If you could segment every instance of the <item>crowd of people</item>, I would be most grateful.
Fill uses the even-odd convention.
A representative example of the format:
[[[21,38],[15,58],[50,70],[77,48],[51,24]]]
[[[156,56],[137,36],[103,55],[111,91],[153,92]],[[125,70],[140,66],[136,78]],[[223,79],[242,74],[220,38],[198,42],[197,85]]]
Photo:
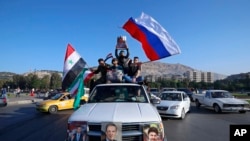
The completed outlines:
[[[126,45],[124,49],[120,49],[116,47],[115,52],[115,58],[112,58],[111,64],[106,63],[107,59],[99,58],[98,61],[99,64],[96,70],[90,69],[92,70],[94,74],[96,74],[101,73],[100,77],[96,80],[92,79],[90,86],[90,92],[96,85],[100,84],[109,83],[134,83],[143,84],[143,78],[141,75],[141,64],[143,64],[139,61],[139,57],[135,56],[132,61],[129,56],[130,55],[129,50],[129,49]],[[117,39],[117,43],[122,41],[122,37],[120,35]],[[125,53],[126,50],[126,55]]]

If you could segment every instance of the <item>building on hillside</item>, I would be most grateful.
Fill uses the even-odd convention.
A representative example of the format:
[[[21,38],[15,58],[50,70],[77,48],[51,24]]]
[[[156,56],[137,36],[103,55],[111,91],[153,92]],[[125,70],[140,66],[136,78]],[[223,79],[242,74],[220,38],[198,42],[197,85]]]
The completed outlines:
[[[185,73],[185,77],[191,81],[198,82],[204,82],[213,83],[214,81],[214,74],[211,72],[194,71],[193,71],[188,71]]]

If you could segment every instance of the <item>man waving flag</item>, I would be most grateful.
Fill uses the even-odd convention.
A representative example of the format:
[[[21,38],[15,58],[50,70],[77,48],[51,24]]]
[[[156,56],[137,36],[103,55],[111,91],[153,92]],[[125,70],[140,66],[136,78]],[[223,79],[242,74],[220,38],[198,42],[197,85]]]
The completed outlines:
[[[134,38],[140,42],[141,42],[143,50],[150,61],[158,60],[162,58],[168,57],[176,54],[180,54],[181,52],[179,47],[178,46],[165,29],[154,19],[150,16],[143,13],[142,13],[140,17],[135,19],[131,17],[123,26],[123,30],[124,29]]]

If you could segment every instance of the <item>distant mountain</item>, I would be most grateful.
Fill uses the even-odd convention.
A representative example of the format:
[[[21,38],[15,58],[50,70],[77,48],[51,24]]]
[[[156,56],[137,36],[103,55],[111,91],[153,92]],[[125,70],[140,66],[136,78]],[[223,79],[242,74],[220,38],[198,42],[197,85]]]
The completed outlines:
[[[158,76],[167,75],[182,75],[188,71],[202,71],[192,68],[191,67],[180,64],[173,64],[158,62],[150,62],[148,63],[144,63],[142,66],[142,75],[154,75]],[[228,76],[221,74],[217,74],[219,73],[211,72],[214,73],[214,80],[217,80],[224,79]],[[204,72],[206,72],[205,70]]]
[[[8,80],[12,79],[12,76],[16,74],[15,73],[9,72],[0,72],[0,80]]]
[[[176,75],[183,75],[185,72],[190,71],[201,71],[181,64],[173,64],[158,62],[149,62],[147,63],[143,63],[142,66],[142,74],[143,76],[150,75],[158,76],[169,75],[167,76]],[[23,74],[25,76],[29,74],[30,73],[36,73],[39,77],[43,77],[45,75],[50,75],[53,73],[58,73],[62,76],[62,72],[61,71],[45,70],[37,70],[32,72],[27,72]],[[13,75],[15,75],[15,73],[7,72],[0,72],[0,79],[8,79],[12,78]],[[214,80],[223,79],[224,79],[228,76],[222,74],[214,73],[213,71],[214,75]]]
[[[157,62],[151,62],[147,63],[143,63],[142,66],[142,75],[153,75],[160,76],[166,74],[179,75],[181,74],[182,76],[185,72],[189,71],[193,71],[196,70],[192,68],[181,64],[172,64]]]

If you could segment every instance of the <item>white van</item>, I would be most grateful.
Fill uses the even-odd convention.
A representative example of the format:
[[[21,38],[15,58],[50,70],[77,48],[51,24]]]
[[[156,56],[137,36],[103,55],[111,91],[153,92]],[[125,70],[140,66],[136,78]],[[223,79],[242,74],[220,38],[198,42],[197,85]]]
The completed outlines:
[[[88,102],[82,106],[69,117],[68,121],[67,140],[71,140],[76,137],[76,132],[81,132],[83,138],[87,141],[100,141],[106,138],[109,139],[112,135],[114,140],[125,141],[139,141],[148,140],[149,136],[148,134],[155,134],[155,138],[162,141],[167,141],[164,133],[164,129],[161,118],[157,110],[153,104],[161,102],[155,98],[150,101],[149,97],[144,87],[140,85],[136,84],[128,83],[110,83],[108,84],[101,84],[96,86],[91,93]],[[108,129],[108,125],[113,125],[115,130],[114,134],[109,134]]]

